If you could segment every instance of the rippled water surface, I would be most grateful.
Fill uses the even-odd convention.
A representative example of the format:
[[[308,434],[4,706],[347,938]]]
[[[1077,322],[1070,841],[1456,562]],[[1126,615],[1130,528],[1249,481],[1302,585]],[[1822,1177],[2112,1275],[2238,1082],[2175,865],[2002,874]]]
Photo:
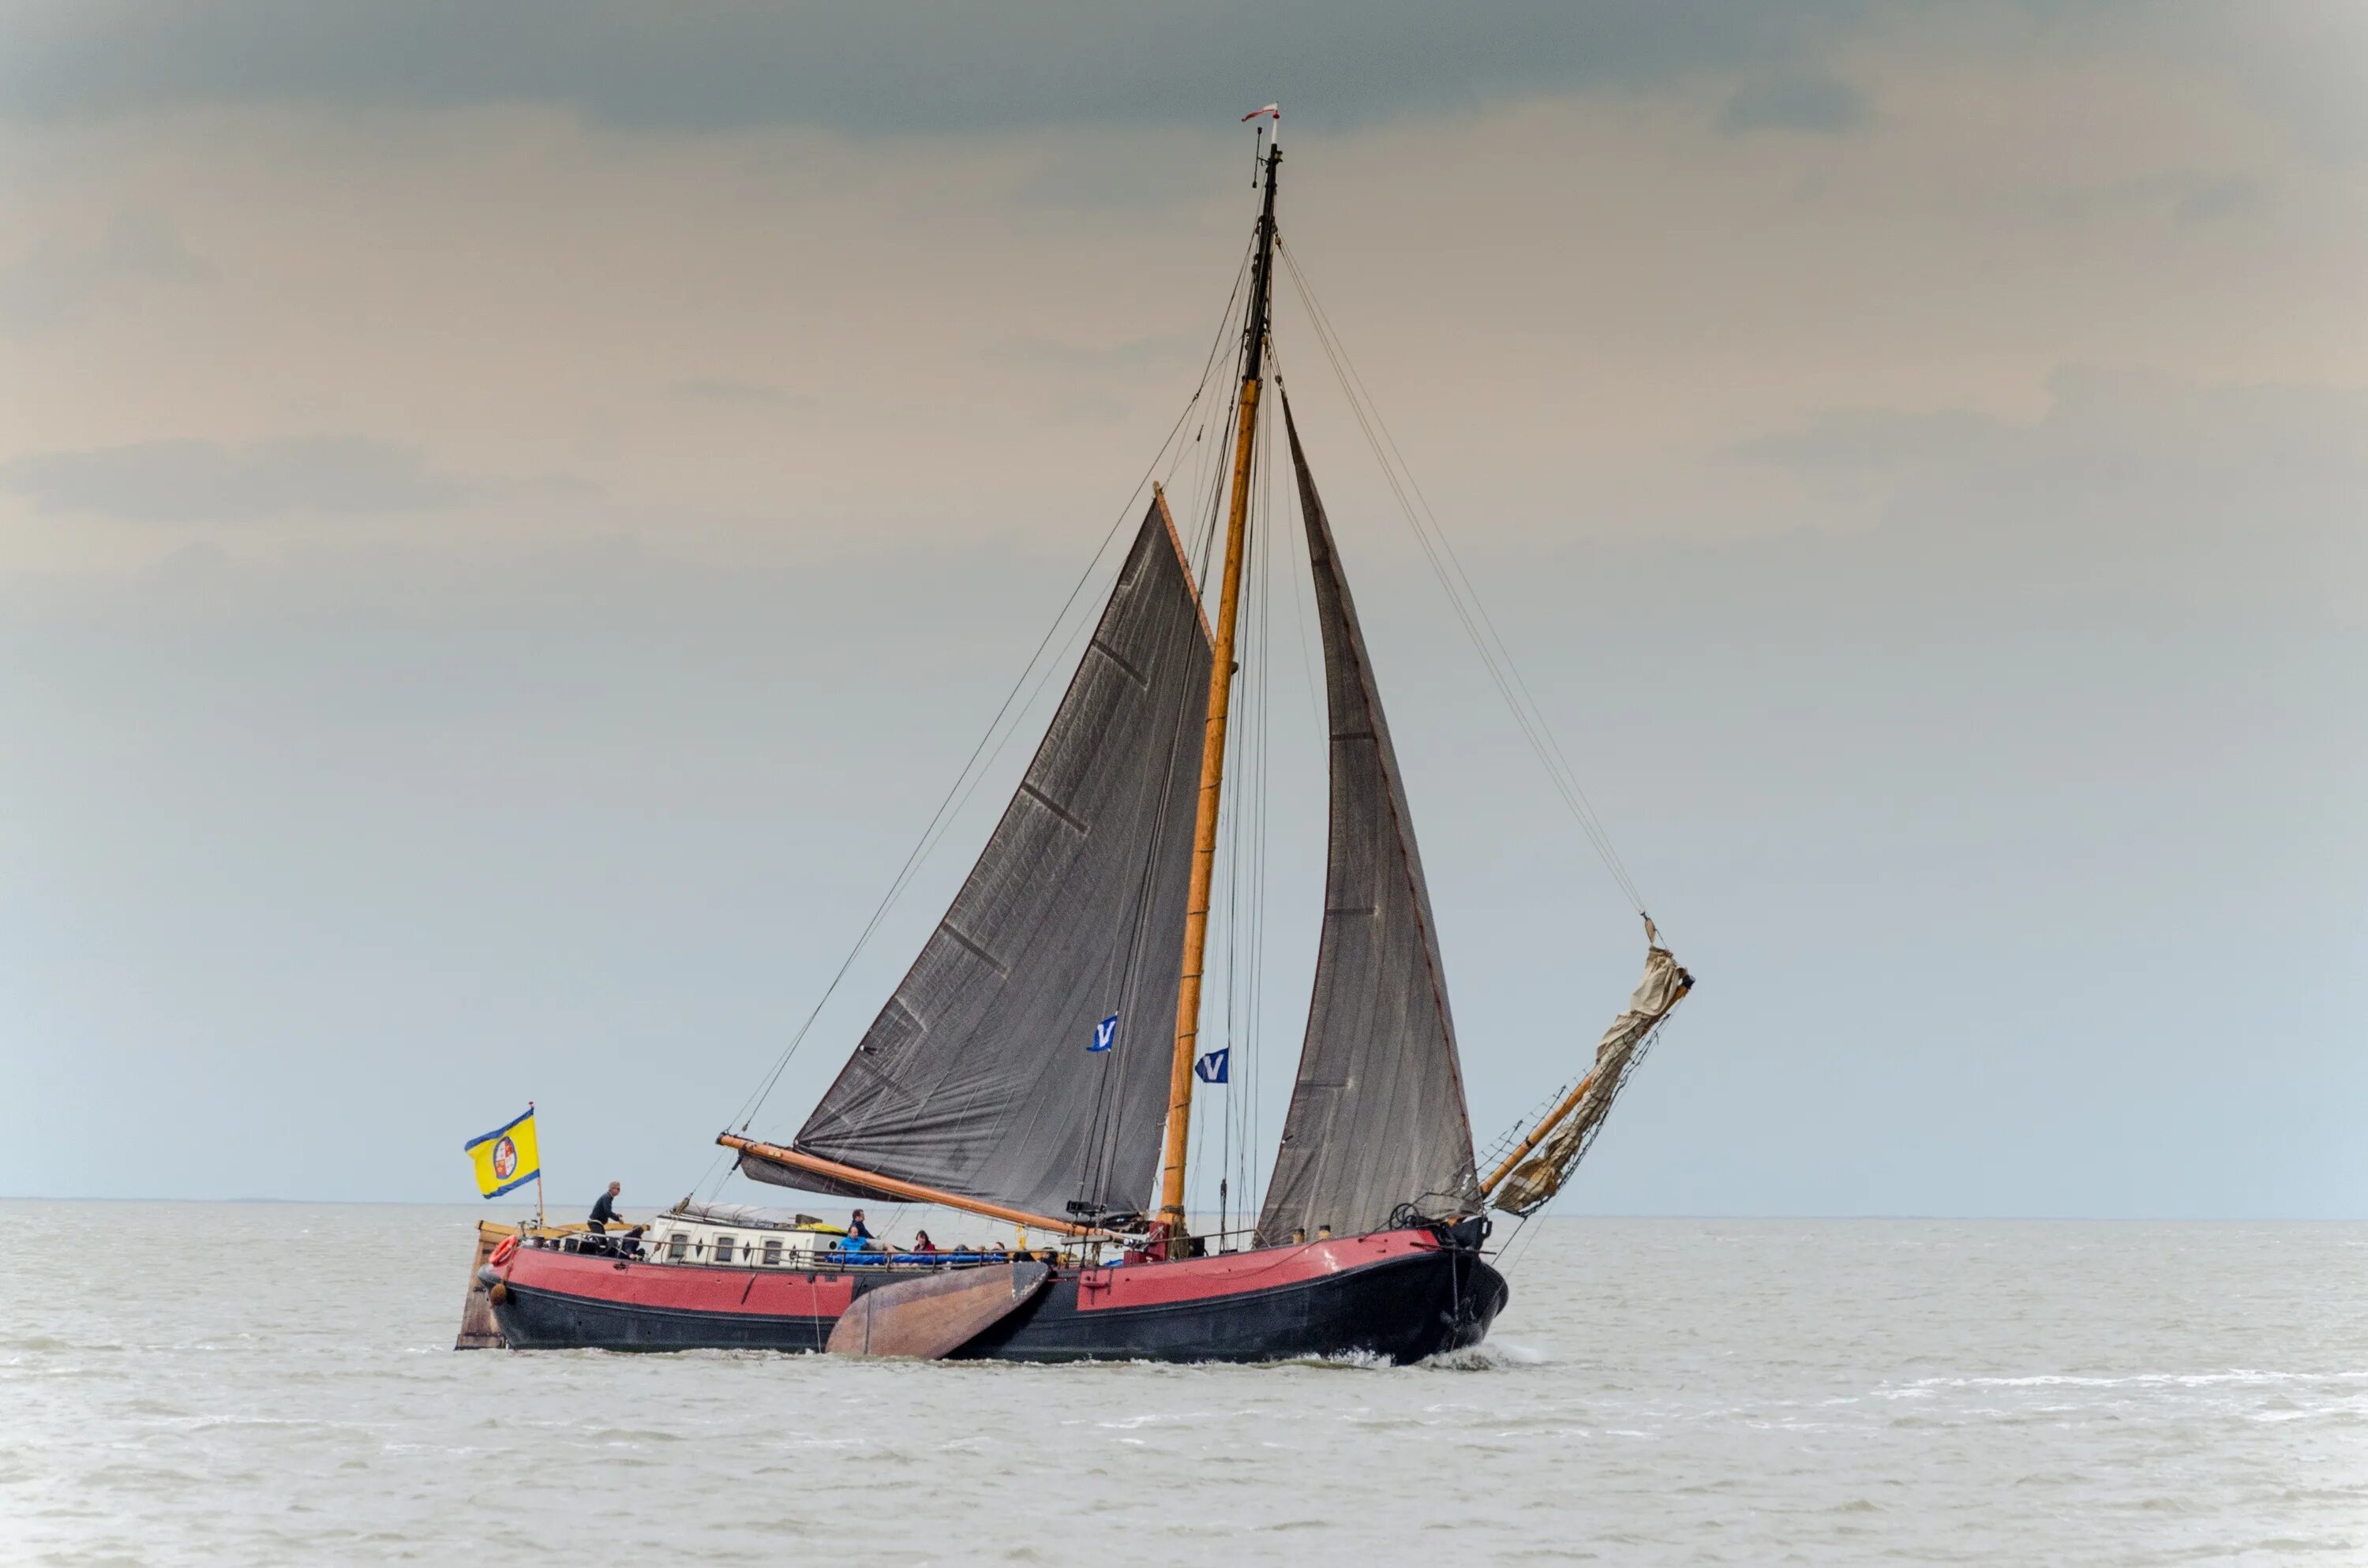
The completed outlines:
[[[856,1364],[814,1356],[453,1353],[475,1215],[444,1209],[1,1203],[14,1245],[0,1276],[0,1561],[69,1563],[852,1562],[1873,1563],[2366,1562],[2368,1547],[2368,1226],[1558,1220],[1535,1225],[1512,1270],[1514,1302],[1486,1348],[1442,1366],[1201,1368]]]

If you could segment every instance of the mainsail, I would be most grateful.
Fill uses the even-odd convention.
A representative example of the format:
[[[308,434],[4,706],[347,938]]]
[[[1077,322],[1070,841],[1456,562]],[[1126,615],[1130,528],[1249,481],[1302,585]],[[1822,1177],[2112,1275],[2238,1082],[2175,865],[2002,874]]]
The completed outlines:
[[[1349,587],[1285,397],[1284,411],[1312,565],[1326,665],[1329,727],[1329,840],[1325,915],[1310,1014],[1281,1149],[1257,1230],[1260,1245],[1329,1228],[1343,1235],[1382,1229],[1402,1203],[1438,1217],[1481,1208],[1471,1134],[1435,926],[1396,760]]]
[[[1155,500],[1060,708],[990,841],[923,950],[791,1145],[797,1152],[904,1181],[1055,1217],[1077,1203],[1110,1210],[1139,1210],[1148,1199],[1164,1115],[1212,642],[1163,499]],[[741,1170],[761,1182],[863,1197],[878,1190],[743,1153]],[[1115,1039],[1101,1051],[1103,1020],[1116,1017]]]

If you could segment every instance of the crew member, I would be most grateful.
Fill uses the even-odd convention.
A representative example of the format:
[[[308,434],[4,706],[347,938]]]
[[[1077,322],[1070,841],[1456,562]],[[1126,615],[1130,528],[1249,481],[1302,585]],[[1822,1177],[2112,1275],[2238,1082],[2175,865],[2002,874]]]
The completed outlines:
[[[863,1209],[856,1209],[845,1234],[860,1242],[869,1242],[874,1239],[866,1223]]]
[[[605,1234],[609,1223],[622,1223],[614,1205],[622,1188],[620,1182],[612,1181],[603,1194],[597,1199],[589,1213],[588,1229],[595,1234]]]

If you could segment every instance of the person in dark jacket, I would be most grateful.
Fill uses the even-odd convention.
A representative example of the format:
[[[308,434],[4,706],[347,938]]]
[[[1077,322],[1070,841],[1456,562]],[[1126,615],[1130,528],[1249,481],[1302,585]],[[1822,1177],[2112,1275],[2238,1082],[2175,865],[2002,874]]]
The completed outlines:
[[[866,1223],[864,1210],[857,1208],[853,1212],[846,1234],[861,1242],[869,1242],[874,1239]]]
[[[616,1200],[621,1190],[620,1182],[612,1181],[603,1194],[597,1199],[589,1213],[588,1229],[595,1234],[605,1234],[609,1225],[622,1222],[615,1209]]]

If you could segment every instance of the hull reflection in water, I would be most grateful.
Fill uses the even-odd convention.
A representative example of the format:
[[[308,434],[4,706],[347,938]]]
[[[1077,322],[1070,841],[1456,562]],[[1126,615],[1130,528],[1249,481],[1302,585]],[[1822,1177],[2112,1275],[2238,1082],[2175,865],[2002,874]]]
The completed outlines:
[[[1403,1230],[1174,1262],[1055,1269],[1052,1282],[951,1357],[1047,1362],[1087,1359],[1258,1362],[1361,1353],[1402,1364],[1479,1342],[1508,1300],[1506,1282],[1475,1249],[1425,1230]],[[505,1340],[515,1348],[823,1350],[838,1318],[857,1297],[921,1271],[901,1264],[774,1270],[639,1261],[530,1248],[517,1249],[495,1272],[503,1284],[493,1308]]]

